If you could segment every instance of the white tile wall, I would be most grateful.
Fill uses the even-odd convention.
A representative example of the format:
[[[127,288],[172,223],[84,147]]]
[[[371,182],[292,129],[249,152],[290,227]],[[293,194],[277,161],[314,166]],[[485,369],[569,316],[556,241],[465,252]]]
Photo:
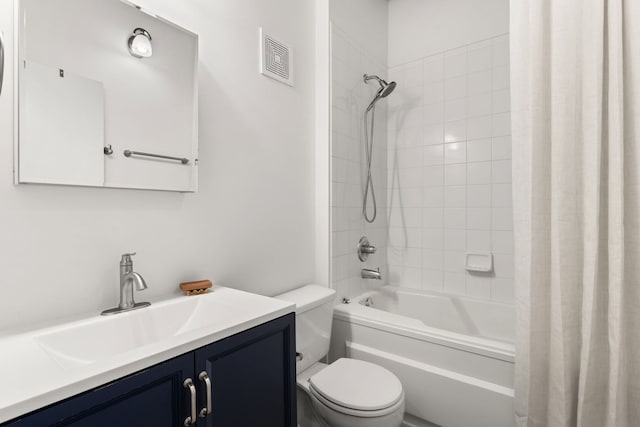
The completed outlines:
[[[381,285],[386,282],[390,274],[411,277],[421,284],[421,256],[411,252],[392,253],[388,256],[395,259],[399,269],[389,272],[387,265],[387,200],[391,206],[405,205],[414,208],[418,214],[407,216],[405,222],[397,224],[396,231],[408,226],[415,226],[416,233],[402,233],[389,237],[397,242],[407,240],[407,236],[411,235],[411,245],[420,240],[422,196],[421,192],[422,142],[422,110],[409,109],[403,119],[407,125],[399,137],[402,148],[393,158],[402,172],[398,179],[414,189],[403,194],[403,200],[387,197],[387,107],[385,103],[379,103],[376,109],[376,124],[372,172],[378,208],[378,216],[374,224],[367,224],[362,214],[362,197],[366,176],[366,156],[363,142],[364,138],[363,113],[378,88],[377,84],[364,84],[362,77],[365,73],[386,76],[386,65],[374,59],[385,55],[369,52],[334,24],[332,28],[332,86],[331,197],[332,204],[331,227],[332,286],[336,289],[338,298],[355,296],[367,289]],[[378,252],[370,257],[366,263],[360,263],[355,249],[360,237],[365,235],[378,248]],[[360,272],[363,267],[380,268],[385,280],[381,282],[361,279]],[[422,93],[412,93],[416,105],[422,105]],[[402,73],[402,79],[410,82],[417,78],[411,73]]]
[[[512,219],[509,67],[508,34],[424,58],[389,70],[389,76],[399,84],[389,99],[388,130],[388,215],[390,227],[387,253],[391,283],[406,287],[432,289],[481,298],[508,301],[513,301],[513,242]],[[495,269],[493,274],[470,274],[463,269],[466,252],[493,252]]]

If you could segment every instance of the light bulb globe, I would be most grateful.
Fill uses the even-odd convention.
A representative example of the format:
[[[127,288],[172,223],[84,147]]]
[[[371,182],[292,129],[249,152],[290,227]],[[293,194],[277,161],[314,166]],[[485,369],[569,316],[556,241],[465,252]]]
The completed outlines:
[[[147,58],[152,56],[153,50],[151,42],[151,37],[149,33],[145,30],[141,28],[136,28],[129,37],[128,42],[128,49],[131,55],[137,58]]]

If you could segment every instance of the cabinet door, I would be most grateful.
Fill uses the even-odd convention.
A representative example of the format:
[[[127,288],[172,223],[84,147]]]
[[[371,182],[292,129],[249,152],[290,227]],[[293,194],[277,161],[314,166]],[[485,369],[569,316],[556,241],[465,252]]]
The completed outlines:
[[[205,417],[199,419],[199,426],[226,427],[296,427],[296,422],[295,320],[295,314],[290,314],[202,348],[196,351],[196,378],[202,370],[207,372],[212,384],[212,413]],[[205,383],[198,381],[199,410],[205,406]]]
[[[187,378],[193,378],[193,353],[188,353],[98,388],[68,399],[22,417],[2,426],[9,427],[58,426],[89,427],[171,427],[182,426],[189,411],[189,393],[183,388],[183,381]]]

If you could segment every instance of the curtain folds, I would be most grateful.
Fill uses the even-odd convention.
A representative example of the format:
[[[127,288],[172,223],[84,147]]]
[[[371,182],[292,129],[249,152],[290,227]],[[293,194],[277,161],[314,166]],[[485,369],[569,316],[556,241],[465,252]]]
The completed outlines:
[[[518,323],[516,369],[516,418],[518,425],[534,427],[639,427],[640,421],[640,146],[640,0],[511,0],[511,66],[516,274]]]

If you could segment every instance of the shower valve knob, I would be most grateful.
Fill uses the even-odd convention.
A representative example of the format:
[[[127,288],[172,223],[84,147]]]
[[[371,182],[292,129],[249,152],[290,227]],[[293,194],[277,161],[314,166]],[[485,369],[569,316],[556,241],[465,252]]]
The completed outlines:
[[[363,262],[367,260],[369,255],[376,253],[376,248],[373,244],[372,246],[365,235],[360,240],[357,246],[357,252],[359,259]]]

